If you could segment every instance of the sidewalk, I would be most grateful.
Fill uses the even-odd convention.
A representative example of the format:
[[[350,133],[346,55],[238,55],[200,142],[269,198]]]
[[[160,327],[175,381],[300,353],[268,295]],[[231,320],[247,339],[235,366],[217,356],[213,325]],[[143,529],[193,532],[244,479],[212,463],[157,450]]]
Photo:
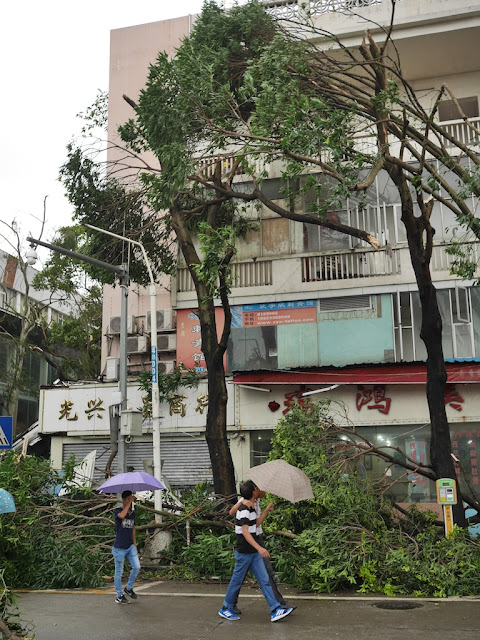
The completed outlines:
[[[36,640],[216,640],[408,640],[413,637],[417,640],[477,640],[480,636],[480,598],[431,599],[387,598],[371,596],[318,596],[281,588],[289,602],[298,607],[289,617],[274,624],[270,622],[268,609],[260,590],[254,587],[243,587],[238,604],[242,612],[241,620],[234,622],[223,620],[217,614],[226,590],[226,584],[192,584],[166,581],[140,584],[136,589],[140,597],[129,605],[115,605],[113,588],[85,591],[61,591],[23,592],[20,596],[20,606],[24,617],[33,621],[37,629]],[[400,610],[379,608],[385,606],[403,606]]]

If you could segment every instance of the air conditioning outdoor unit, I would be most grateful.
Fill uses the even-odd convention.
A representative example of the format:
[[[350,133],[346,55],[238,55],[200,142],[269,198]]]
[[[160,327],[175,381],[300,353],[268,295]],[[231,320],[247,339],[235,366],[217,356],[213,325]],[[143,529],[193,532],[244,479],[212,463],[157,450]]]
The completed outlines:
[[[176,350],[176,334],[166,334],[157,336],[157,346],[158,352],[170,352]]]
[[[171,360],[173,361],[158,361],[157,368],[159,374],[165,374],[172,373],[175,367],[175,361]]]
[[[147,336],[132,336],[127,338],[127,354],[146,353],[149,351],[149,340]]]
[[[114,316],[110,317],[109,324],[109,328],[108,333],[113,334],[120,334],[121,328],[121,316]],[[136,334],[136,317],[130,314],[127,318],[127,334]]]
[[[116,357],[106,357],[106,372],[105,379],[108,381],[114,381],[119,379],[120,358]]]
[[[165,309],[156,311],[157,323],[157,332],[166,331],[172,330],[176,328],[176,312],[172,309]],[[146,317],[146,331],[151,333],[151,312],[147,310]]]

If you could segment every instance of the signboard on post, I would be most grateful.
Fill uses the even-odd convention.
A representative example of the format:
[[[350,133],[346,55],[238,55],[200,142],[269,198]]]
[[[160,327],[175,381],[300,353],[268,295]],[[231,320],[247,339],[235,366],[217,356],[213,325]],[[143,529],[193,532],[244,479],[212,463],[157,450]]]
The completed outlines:
[[[11,449],[13,441],[13,417],[0,417],[0,450]]]
[[[457,504],[457,500],[456,481],[450,478],[441,478],[436,481],[437,497],[437,502],[442,505],[444,514],[445,532],[446,538],[453,531],[453,519],[452,506]]]
[[[157,347],[152,345],[151,350],[151,355],[152,377],[152,382],[154,385],[157,381],[157,370],[158,372],[157,363]]]

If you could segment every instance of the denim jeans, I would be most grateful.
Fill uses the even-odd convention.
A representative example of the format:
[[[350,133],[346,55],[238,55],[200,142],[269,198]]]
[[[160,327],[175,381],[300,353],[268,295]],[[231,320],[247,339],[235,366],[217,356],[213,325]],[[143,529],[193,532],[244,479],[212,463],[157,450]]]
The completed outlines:
[[[269,577],[269,582],[273,592],[275,599],[279,602],[282,607],[286,607],[287,604],[283,596],[279,591],[275,581],[275,576],[273,568],[271,562],[269,558],[262,558]],[[265,548],[265,544],[263,539],[263,535],[257,533],[256,540],[260,546]],[[240,589],[240,586],[234,596],[234,605],[236,606],[238,601],[238,597]]]
[[[251,571],[257,580],[269,607],[272,612],[282,605],[276,600],[269,582],[269,579],[262,556],[258,552],[246,554],[235,551],[235,568],[227,590],[223,604],[224,608],[232,608],[235,603],[235,599],[242,584],[248,570]]]
[[[121,548],[113,547],[112,552],[115,562],[115,569],[114,584],[116,592],[119,597],[124,593],[122,585],[122,578],[125,558],[126,560],[127,558],[131,566],[131,569],[126,587],[129,589],[133,589],[135,579],[138,575],[140,568],[140,563],[135,545],[132,544],[130,547],[125,549]]]

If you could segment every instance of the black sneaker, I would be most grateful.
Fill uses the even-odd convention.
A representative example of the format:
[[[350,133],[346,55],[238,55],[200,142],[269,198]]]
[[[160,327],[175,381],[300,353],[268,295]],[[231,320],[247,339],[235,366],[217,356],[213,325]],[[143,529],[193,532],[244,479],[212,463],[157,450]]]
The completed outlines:
[[[122,596],[117,596],[115,600],[115,603],[122,604],[130,604],[129,600],[126,598],[124,594],[120,595]]]
[[[135,593],[133,589],[131,589],[125,588],[124,590],[127,595],[132,599],[134,600],[138,598],[137,594]]]
[[[233,610],[235,614],[240,615],[241,615],[242,611],[238,609],[238,608],[235,604],[232,608],[232,612]]]

